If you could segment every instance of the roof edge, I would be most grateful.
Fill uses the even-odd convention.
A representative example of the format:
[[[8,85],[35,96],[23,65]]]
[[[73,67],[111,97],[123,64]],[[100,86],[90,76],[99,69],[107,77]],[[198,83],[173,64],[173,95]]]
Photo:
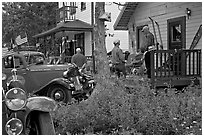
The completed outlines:
[[[115,22],[113,26],[114,30],[119,30],[121,29],[117,29],[117,26],[125,10],[127,6],[128,2],[125,2],[125,5],[122,9]],[[127,29],[126,28],[126,30],[127,30]]]

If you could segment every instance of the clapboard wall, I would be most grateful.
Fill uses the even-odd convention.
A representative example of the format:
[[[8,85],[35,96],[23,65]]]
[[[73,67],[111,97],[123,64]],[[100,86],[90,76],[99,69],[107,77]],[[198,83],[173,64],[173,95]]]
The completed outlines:
[[[135,11],[130,20],[128,24],[129,36],[129,47],[132,51],[132,47],[136,47],[137,43],[136,38],[136,32],[134,28],[133,30],[133,26],[136,28],[136,27],[148,24],[150,28],[150,31],[153,32],[153,28],[151,23],[148,17],[150,17],[154,20],[157,21],[160,26],[160,27],[164,49],[167,49],[167,20],[170,19],[187,15],[186,12],[186,8],[189,8],[191,11],[191,15],[189,19],[186,16],[186,49],[189,49],[193,39],[199,27],[202,23],[202,3],[200,2],[149,2],[139,2],[137,7],[136,7]],[[202,45],[202,40],[201,38],[195,49],[201,49]],[[158,32],[156,27],[157,39],[159,43],[159,37]]]

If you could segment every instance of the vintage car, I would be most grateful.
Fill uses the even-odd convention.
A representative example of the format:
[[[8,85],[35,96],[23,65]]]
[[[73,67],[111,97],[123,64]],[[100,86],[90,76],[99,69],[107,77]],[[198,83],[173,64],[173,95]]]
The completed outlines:
[[[55,111],[57,107],[57,103],[52,99],[48,97],[32,95],[32,96],[29,95],[22,84],[24,83],[18,79],[17,78],[17,69],[12,69],[11,71],[12,79],[6,83],[6,88],[2,88],[2,134],[5,135],[55,135],[55,131],[54,126],[51,115],[51,112]],[[2,75],[2,81],[6,80],[6,76],[3,72]]]
[[[70,101],[72,97],[71,96],[71,92],[66,81],[67,80],[62,77],[64,71],[66,71],[69,66],[68,64],[52,65],[50,65],[46,64],[45,58],[43,53],[37,52],[31,51],[33,52],[25,51],[27,52],[20,51],[18,52],[9,52],[2,54],[2,72],[7,75],[6,76],[6,80],[2,83],[3,87],[6,87],[6,82],[12,79],[11,73],[10,72],[14,67],[14,65],[17,70],[18,74],[17,73],[17,78],[21,80],[25,86],[26,90],[31,94],[35,93],[41,95],[47,96],[53,98],[54,100],[61,101],[66,103]],[[56,97],[55,95],[57,95],[57,99]]]

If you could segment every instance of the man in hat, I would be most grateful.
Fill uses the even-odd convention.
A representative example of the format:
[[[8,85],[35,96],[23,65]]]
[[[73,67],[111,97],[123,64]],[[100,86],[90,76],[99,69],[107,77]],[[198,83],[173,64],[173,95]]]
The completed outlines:
[[[87,60],[85,56],[82,54],[81,53],[81,49],[79,48],[76,49],[76,54],[72,56],[71,61],[71,63],[75,63],[80,69],[85,63],[86,65]]]
[[[147,77],[150,78],[151,78],[151,65],[150,56],[150,52],[153,48],[154,50],[154,44],[155,46],[154,41],[154,35],[149,31],[149,27],[148,26],[144,26],[142,30],[142,31],[144,35],[144,37],[143,46],[142,46],[145,50],[146,51],[147,51],[145,55],[145,63],[147,71]]]
[[[118,77],[120,77],[120,72],[122,72],[124,76],[125,77],[126,77],[126,73],[125,62],[125,56],[123,54],[122,49],[120,49],[120,40],[116,39],[118,40],[116,40],[112,43],[114,44],[114,48],[112,50],[112,62],[115,67],[115,70]]]

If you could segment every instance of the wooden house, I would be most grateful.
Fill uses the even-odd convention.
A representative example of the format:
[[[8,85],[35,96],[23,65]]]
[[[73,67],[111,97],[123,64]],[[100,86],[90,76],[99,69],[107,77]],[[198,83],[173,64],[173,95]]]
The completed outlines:
[[[67,1],[63,2],[58,2],[58,9],[56,13],[57,26],[54,28],[41,33],[34,36],[34,37],[39,40],[36,41],[40,41],[40,39],[46,39],[51,37],[52,41],[51,44],[48,44],[51,49],[57,46],[50,46],[51,45],[56,45],[56,41],[54,41],[54,39],[64,37],[66,37],[67,41],[66,52],[66,56],[69,56],[69,58],[74,54],[77,47],[81,48],[84,55],[88,57],[91,57],[94,49],[93,33],[93,28],[95,21],[95,2],[70,2]],[[120,39],[123,46],[123,48],[128,49],[127,38],[127,32],[125,36],[124,33],[120,31],[118,32],[114,32],[114,36],[112,33],[111,29],[113,26],[113,22],[116,18],[114,15],[111,19],[112,21],[110,22],[105,22],[108,29],[107,34],[106,41],[107,49],[110,51],[113,47],[113,41],[116,39]],[[113,16],[117,11],[113,12],[115,9],[119,11],[117,6],[113,7],[115,8],[110,10],[110,8],[114,6],[106,6],[106,11],[108,12],[112,12]],[[43,40],[41,41],[45,42],[47,41]],[[46,45],[46,42],[42,44]],[[69,62],[70,60],[71,59],[68,59]]]
[[[64,53],[67,58],[66,62],[67,61],[70,62],[71,56],[75,54],[76,47],[77,48],[81,48],[82,52],[85,56],[91,56],[92,54],[92,48],[93,46],[91,40],[92,42],[92,33],[93,29],[92,20],[93,20],[92,15],[91,17],[94,7],[91,6],[91,3],[77,2],[59,2],[58,5],[58,10],[53,12],[56,12],[56,27],[41,33],[34,36],[37,40],[38,41],[40,41],[40,39],[43,39],[43,45],[48,45],[48,49],[54,50],[56,51],[54,48],[58,47],[57,51],[60,51],[60,55]],[[62,45],[62,37],[65,37],[66,41],[66,44],[64,48]],[[49,38],[51,40],[50,44],[47,44],[46,42],[47,38],[49,42]],[[83,15],[83,18],[80,17]],[[65,53],[61,52],[65,51]]]
[[[129,48],[133,53],[138,51],[141,47],[143,40],[143,34],[141,31],[144,25],[149,26],[150,30],[154,35],[155,39],[155,43],[157,42],[163,46],[163,50],[159,49],[151,52],[151,81],[153,86],[179,86],[188,85],[193,82],[199,77],[201,76],[201,65],[202,29],[202,2],[126,2],[114,25],[114,30],[128,30],[129,34]],[[152,24],[151,18],[154,22]]]

